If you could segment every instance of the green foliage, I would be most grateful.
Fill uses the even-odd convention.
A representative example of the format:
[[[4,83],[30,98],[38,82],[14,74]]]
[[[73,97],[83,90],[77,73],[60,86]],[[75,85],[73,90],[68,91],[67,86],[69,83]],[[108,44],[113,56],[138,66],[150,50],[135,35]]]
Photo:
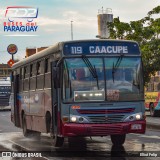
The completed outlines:
[[[120,21],[119,17],[114,19],[113,23],[108,23],[108,24],[110,31],[110,38],[117,39],[121,39],[134,40],[138,42],[142,53],[142,56],[144,68],[144,76],[145,84],[150,80],[150,76],[154,74],[155,72],[160,70],[160,18],[152,18],[157,16],[160,12],[160,6],[158,6],[149,11],[147,15],[147,16],[140,20],[136,21],[130,21],[130,23],[125,23]]]

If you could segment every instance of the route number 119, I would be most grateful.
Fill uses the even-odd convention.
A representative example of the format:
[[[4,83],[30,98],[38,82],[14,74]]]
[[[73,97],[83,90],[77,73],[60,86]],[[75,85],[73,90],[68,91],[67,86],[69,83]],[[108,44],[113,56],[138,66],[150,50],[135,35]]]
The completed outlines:
[[[71,53],[74,54],[82,54],[82,47],[71,47]]]

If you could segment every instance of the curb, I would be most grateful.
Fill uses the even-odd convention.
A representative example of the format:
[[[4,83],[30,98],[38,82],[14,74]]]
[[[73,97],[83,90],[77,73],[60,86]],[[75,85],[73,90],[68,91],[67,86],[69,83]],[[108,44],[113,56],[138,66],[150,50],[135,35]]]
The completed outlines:
[[[147,122],[146,124],[146,128],[151,129],[156,129],[160,130],[160,124]]]

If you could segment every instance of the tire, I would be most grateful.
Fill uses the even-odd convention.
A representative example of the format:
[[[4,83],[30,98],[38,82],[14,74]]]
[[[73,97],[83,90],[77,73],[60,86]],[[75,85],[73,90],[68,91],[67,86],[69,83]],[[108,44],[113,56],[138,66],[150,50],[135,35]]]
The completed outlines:
[[[23,115],[22,120],[22,124],[23,134],[25,137],[29,137],[31,135],[31,131],[27,129],[27,127],[25,115]]]
[[[113,145],[118,146],[122,146],[124,144],[126,136],[126,134],[122,134],[124,135],[111,135],[111,140]]]
[[[153,118],[155,115],[154,104],[152,102],[149,107],[150,113],[150,114]]]
[[[30,131],[30,135],[32,135],[34,139],[39,140],[41,140],[41,132],[34,131]]]
[[[64,142],[64,137],[61,137],[57,135],[55,135],[54,138],[54,146],[57,147],[62,147]]]

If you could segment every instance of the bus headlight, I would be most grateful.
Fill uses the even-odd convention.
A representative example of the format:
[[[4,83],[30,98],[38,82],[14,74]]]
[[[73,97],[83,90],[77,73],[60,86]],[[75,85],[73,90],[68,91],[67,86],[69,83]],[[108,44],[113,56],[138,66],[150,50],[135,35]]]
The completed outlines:
[[[144,117],[142,113],[140,112],[135,114],[130,115],[127,117],[126,117],[124,121],[126,122],[131,121],[141,120],[145,118]]]
[[[140,120],[141,119],[141,115],[139,114],[136,115],[136,120]]]
[[[77,120],[78,119],[74,116],[71,117],[71,122],[76,122]]]
[[[88,123],[89,121],[84,117],[76,115],[70,115],[70,122],[77,123]]]

